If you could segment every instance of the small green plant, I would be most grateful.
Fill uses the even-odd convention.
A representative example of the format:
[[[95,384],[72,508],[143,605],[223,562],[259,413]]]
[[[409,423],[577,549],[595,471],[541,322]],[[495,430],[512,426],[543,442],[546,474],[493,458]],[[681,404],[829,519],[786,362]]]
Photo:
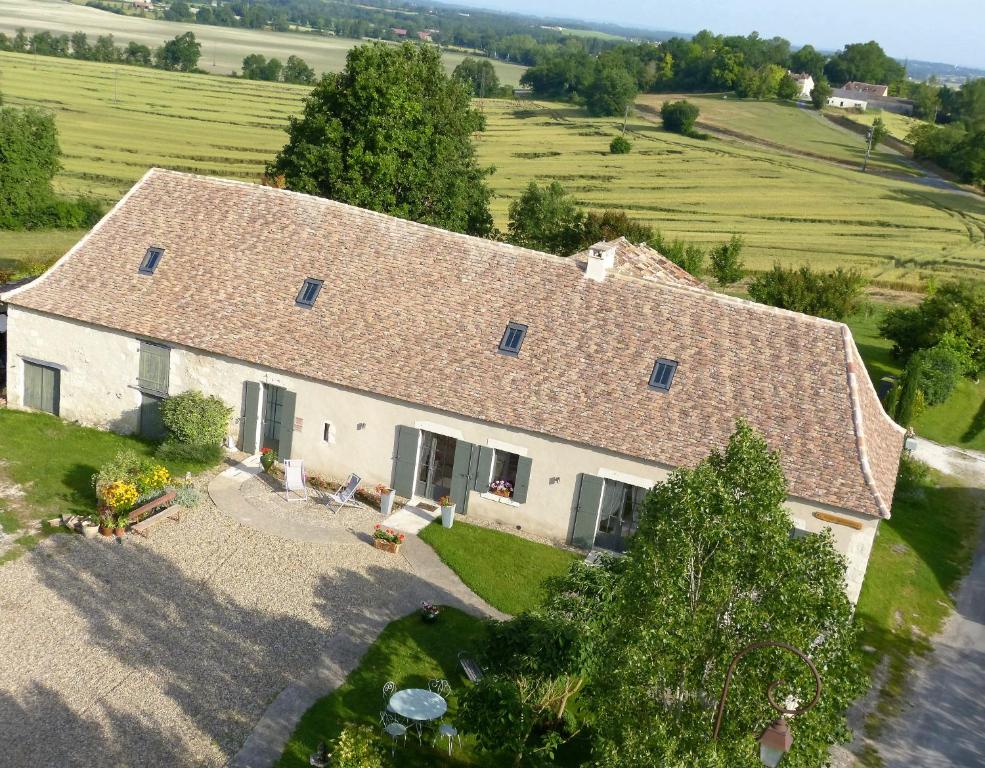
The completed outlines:
[[[264,472],[269,473],[271,469],[276,462],[278,458],[277,452],[270,448],[266,447],[261,449],[260,458],[260,462]]]
[[[331,765],[335,768],[383,768],[384,764],[382,754],[379,748],[375,731],[369,726],[346,726],[333,742],[330,752],[332,760]]]
[[[631,150],[631,142],[621,135],[612,139],[609,148],[611,154],[628,154]]]
[[[232,411],[222,400],[214,396],[206,396],[197,390],[193,390],[169,397],[162,401],[160,408],[162,420],[168,432],[170,439],[182,443],[200,445],[221,445],[227,434]]]
[[[174,488],[176,494],[175,503],[178,505],[187,509],[193,509],[200,505],[202,497],[198,490],[189,485],[179,486]]]

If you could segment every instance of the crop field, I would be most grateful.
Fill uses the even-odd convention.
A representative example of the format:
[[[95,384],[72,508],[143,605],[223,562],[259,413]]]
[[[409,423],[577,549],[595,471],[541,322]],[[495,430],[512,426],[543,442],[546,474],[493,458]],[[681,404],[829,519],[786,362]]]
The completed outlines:
[[[819,267],[856,266],[885,287],[919,289],[930,278],[985,275],[985,199],[950,193],[913,182],[910,177],[862,174],[849,166],[740,141],[691,139],[666,132],[642,113],[628,122],[633,151],[627,155],[608,155],[608,143],[621,127],[620,120],[591,118],[574,106],[529,101],[487,100],[478,103],[487,118],[487,130],[477,137],[481,161],[497,168],[491,179],[497,225],[505,229],[508,205],[531,180],[557,180],[588,206],[622,208],[671,235],[710,245],[737,233],[745,238],[747,266],[767,270],[775,261]],[[6,53],[0,53],[0,81],[6,104],[39,106],[55,113],[64,157],[56,183],[59,192],[94,194],[112,203],[151,165],[257,181],[265,162],[284,144],[288,116],[299,113],[307,89],[300,87]],[[7,233],[0,233],[0,264],[27,258],[51,258],[63,253],[79,233]],[[766,120],[761,134],[792,142],[807,141],[807,129],[792,122],[785,136],[774,121]],[[850,153],[857,138],[848,132],[830,129],[831,151]],[[786,117],[829,130],[811,114],[789,110]],[[744,132],[758,130],[755,119],[745,116]]]
[[[132,15],[120,15],[59,0],[0,0],[0,31],[10,34],[22,26],[30,33],[45,30],[57,33],[85,32],[93,43],[95,36],[112,33],[118,45],[133,41],[155,48],[167,40],[191,30],[202,44],[201,68],[212,73],[225,74],[239,71],[244,57],[252,53],[260,53],[268,57],[278,57],[283,63],[291,54],[300,56],[319,73],[342,70],[348,50],[363,41],[308,33],[276,32],[161,21]],[[525,68],[503,62],[493,62],[498,74],[503,83],[517,84]],[[464,53],[448,53],[444,56],[447,67],[453,68],[465,57]]]
[[[663,102],[685,99],[699,107],[700,113],[698,120],[700,128],[754,138],[758,141],[794,152],[824,158],[861,168],[865,151],[864,138],[832,124],[812,109],[798,106],[791,102],[742,100],[722,94],[661,94],[644,96],[639,99],[640,106],[656,114]],[[897,153],[885,147],[875,147],[868,167],[904,174],[914,174],[913,170],[903,162]]]

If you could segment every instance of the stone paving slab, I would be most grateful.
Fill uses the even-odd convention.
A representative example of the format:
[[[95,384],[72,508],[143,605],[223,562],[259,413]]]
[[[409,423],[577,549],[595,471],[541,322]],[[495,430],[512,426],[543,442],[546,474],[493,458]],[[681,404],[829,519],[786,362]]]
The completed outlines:
[[[384,527],[392,528],[402,532],[417,535],[429,524],[440,517],[440,509],[430,511],[417,506],[408,504],[382,521]]]

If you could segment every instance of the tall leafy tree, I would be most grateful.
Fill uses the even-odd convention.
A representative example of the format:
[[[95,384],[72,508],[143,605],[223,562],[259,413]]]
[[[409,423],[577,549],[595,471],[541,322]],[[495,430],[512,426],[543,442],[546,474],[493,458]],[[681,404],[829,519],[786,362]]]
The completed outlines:
[[[787,269],[777,264],[772,270],[756,277],[749,285],[749,295],[755,301],[777,307],[838,321],[843,320],[860,309],[866,281],[858,270],[838,268],[830,272],[815,272],[805,265],[798,269]]]
[[[741,256],[743,241],[739,236],[733,235],[730,240],[715,247],[710,251],[711,272],[719,284],[725,286],[733,284],[741,279],[743,275],[743,262]]]
[[[316,78],[315,71],[301,58],[295,55],[290,55],[282,72],[283,82],[304,85],[310,85],[314,83]]]
[[[159,68],[172,71],[177,70],[188,72],[193,71],[196,67],[201,54],[201,44],[197,41],[193,32],[186,32],[168,41],[154,52],[155,65]]]
[[[437,48],[407,43],[398,47],[377,43],[351,49],[343,72],[324,76],[306,100],[303,116],[291,119],[288,142],[267,167],[267,176],[282,177],[289,188],[456,231],[485,235],[493,228],[488,206],[490,195],[485,179],[492,169],[479,168],[471,136],[485,127],[482,115],[470,106],[468,89],[444,73]]]
[[[811,100],[813,107],[817,110],[822,110],[826,105],[828,100],[832,94],[833,90],[827,78],[822,75],[816,79],[814,87],[811,94]]]
[[[828,58],[819,52],[811,45],[805,45],[793,53],[791,57],[791,68],[794,72],[810,74],[816,80],[823,74],[824,66]]]
[[[482,97],[496,95],[500,88],[499,79],[492,61],[486,58],[479,59],[472,57],[465,57],[456,67],[452,74],[453,78],[470,86],[473,96]]]
[[[845,564],[828,533],[794,538],[785,504],[787,488],[778,457],[755,430],[741,421],[724,450],[715,452],[692,469],[679,469],[650,493],[609,606],[603,606],[583,633],[593,639],[585,691],[593,716],[597,764],[606,768],[648,768],[659,766],[715,768],[754,768],[761,765],[755,739],[776,716],[763,695],[771,681],[783,679],[775,695],[805,703],[814,692],[813,678],[799,659],[769,648],[746,656],[736,670],[718,742],[710,740],[714,711],[730,659],[747,644],[764,639],[784,641],[805,650],[822,672],[824,690],[817,707],[793,720],[794,744],[783,765],[793,768],[815,768],[826,763],[829,746],[850,738],[844,712],[866,688],[867,678],[859,663],[852,607],[844,591]]]
[[[590,114],[594,116],[621,116],[633,102],[637,93],[637,87],[636,80],[623,68],[612,66],[602,66],[591,81],[585,94],[585,103]]]
[[[7,229],[32,228],[36,223],[33,218],[52,198],[52,178],[60,167],[59,158],[60,154],[54,118],[36,109],[17,109],[3,106],[0,110],[0,228]]]
[[[840,85],[850,81],[859,81],[878,84],[894,85],[905,78],[905,68],[893,58],[889,57],[876,41],[848,44],[828,61],[823,72],[831,82]]]
[[[543,188],[532,181],[521,196],[510,205],[508,238],[513,244],[560,255],[569,255],[581,248],[584,216],[575,201],[556,180]]]

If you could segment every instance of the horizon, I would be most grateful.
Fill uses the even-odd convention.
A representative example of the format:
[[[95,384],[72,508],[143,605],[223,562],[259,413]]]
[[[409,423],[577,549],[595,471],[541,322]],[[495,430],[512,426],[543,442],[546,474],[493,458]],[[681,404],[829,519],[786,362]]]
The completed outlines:
[[[980,32],[985,24],[985,16],[976,0],[939,0],[930,8],[900,7],[896,0],[833,0],[824,18],[835,19],[843,15],[851,19],[844,27],[834,22],[822,27],[808,27],[797,7],[781,0],[759,0],[754,4],[738,4],[731,0],[706,0],[699,6],[645,8],[649,4],[615,0],[606,5],[606,18],[598,16],[598,5],[588,0],[570,0],[562,6],[550,0],[453,0],[453,5],[547,19],[575,21],[586,24],[609,24],[642,31],[657,31],[688,35],[707,29],[716,34],[747,35],[756,30],[763,38],[782,37],[790,41],[794,48],[809,44],[822,51],[838,51],[847,44],[876,40],[890,56],[898,59],[947,64],[954,66],[985,69],[985,51],[981,48]],[[946,28],[939,23],[942,16],[949,18]]]

